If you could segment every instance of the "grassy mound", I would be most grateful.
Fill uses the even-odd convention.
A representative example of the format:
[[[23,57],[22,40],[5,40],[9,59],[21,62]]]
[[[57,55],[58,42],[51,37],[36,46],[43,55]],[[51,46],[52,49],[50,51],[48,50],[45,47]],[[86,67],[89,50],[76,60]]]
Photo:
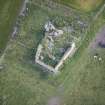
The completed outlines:
[[[88,12],[94,10],[103,3],[103,0],[56,0],[64,4],[69,5],[77,9],[84,10],[82,11]]]

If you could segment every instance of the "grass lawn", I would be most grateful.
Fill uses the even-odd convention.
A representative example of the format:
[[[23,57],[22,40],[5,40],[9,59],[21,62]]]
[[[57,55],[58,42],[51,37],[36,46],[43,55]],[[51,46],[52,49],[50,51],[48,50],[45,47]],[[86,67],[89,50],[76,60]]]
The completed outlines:
[[[19,9],[22,3],[22,0],[5,0],[5,3],[4,0],[0,0],[0,51],[4,49],[11,33],[12,31],[13,26],[16,20],[17,15],[19,11]]]
[[[83,11],[88,12],[94,10],[103,3],[104,0],[55,0],[57,1],[67,5],[69,5],[77,9],[79,9]]]
[[[99,17],[98,18],[90,28],[88,33],[87,34],[86,38],[81,46],[78,50],[74,57],[66,62],[64,67],[61,72],[61,74],[57,76],[49,75],[48,74],[43,72],[32,62],[34,58],[37,46],[43,37],[44,37],[40,31],[42,27],[42,26],[52,13],[51,13],[49,9],[45,10],[47,8],[42,6],[41,7],[43,8],[39,8],[39,7],[32,4],[31,4],[28,15],[21,24],[20,30],[18,35],[16,39],[14,40],[10,40],[6,50],[4,54],[3,59],[0,59],[0,64],[4,64],[4,69],[0,71],[0,105],[47,105],[48,100],[52,97],[57,96],[59,97],[61,101],[63,101],[61,105],[104,105],[105,103],[105,70],[104,72],[105,64],[105,58],[103,55],[103,61],[101,62],[95,61],[89,52],[88,46],[91,41],[95,36],[99,29],[105,22],[105,17],[103,17],[103,14]]]

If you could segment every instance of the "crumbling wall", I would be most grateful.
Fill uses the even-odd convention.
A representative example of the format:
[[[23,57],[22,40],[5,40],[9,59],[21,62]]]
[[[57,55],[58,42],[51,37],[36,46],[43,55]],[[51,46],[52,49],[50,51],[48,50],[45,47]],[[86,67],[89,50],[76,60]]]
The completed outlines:
[[[75,52],[76,51],[76,47],[75,43],[72,43],[71,49],[70,47],[67,51],[66,51],[64,55],[58,64],[56,65],[55,70],[59,70],[59,69],[63,64],[65,60],[69,57],[73,57],[72,56]]]
[[[76,51],[76,47],[75,43],[72,43],[71,47],[66,51],[64,55],[59,62],[55,67],[55,68],[51,66],[46,64],[40,60],[39,59],[40,54],[42,49],[42,46],[41,43],[38,47],[38,48],[35,58],[35,62],[41,66],[48,71],[52,72],[56,74],[58,73],[60,68],[63,64],[65,60],[69,57],[73,57],[72,56],[75,52]]]

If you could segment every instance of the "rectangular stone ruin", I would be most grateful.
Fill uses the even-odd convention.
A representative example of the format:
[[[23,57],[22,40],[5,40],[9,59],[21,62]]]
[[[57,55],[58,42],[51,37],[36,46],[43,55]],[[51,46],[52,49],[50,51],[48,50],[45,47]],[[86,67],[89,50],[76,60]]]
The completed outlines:
[[[55,41],[55,39],[57,39],[56,41],[59,40],[60,36],[62,38],[64,34],[64,31],[56,28],[55,27],[51,22],[47,22],[49,23],[46,23],[44,29],[45,27],[45,38],[41,41],[43,42],[39,44],[37,50],[35,57],[35,63],[39,65],[40,65],[40,67],[47,71],[52,72],[56,74],[59,72],[64,63],[67,58],[72,57],[76,50],[76,45],[74,41],[73,43],[73,41],[69,43],[66,47],[62,44],[63,42],[60,44],[64,47],[60,49],[61,48],[59,48],[61,51],[58,50],[54,44],[56,43],[54,43]],[[58,53],[57,51],[57,54],[54,55],[53,52],[54,54],[54,48],[57,49]],[[60,40],[59,42],[61,42]],[[57,44],[59,44],[58,42]]]

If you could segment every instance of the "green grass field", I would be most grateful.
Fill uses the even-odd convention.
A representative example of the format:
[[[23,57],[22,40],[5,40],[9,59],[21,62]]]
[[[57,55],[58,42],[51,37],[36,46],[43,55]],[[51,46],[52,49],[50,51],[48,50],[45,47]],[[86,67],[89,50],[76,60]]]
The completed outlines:
[[[101,62],[95,61],[88,48],[89,44],[95,36],[96,34],[105,22],[105,16],[102,14],[98,17],[96,21],[93,23],[89,29],[85,39],[82,43],[83,43],[78,50],[72,59],[73,60],[68,60],[65,64],[64,68],[62,69],[61,74],[57,76],[49,75],[48,74],[43,72],[32,62],[34,58],[37,46],[43,37],[44,37],[40,31],[42,27],[46,20],[48,20],[51,15],[57,13],[62,14],[62,9],[60,12],[58,9],[51,12],[51,10],[46,7],[42,6],[41,7],[34,5],[31,4],[28,15],[21,24],[20,30],[18,35],[16,39],[14,40],[10,40],[7,46],[7,48],[2,57],[2,59],[0,59],[0,64],[4,64],[4,69],[0,71],[0,105],[47,105],[48,100],[51,98],[56,96],[60,98],[61,102],[62,102],[61,105],[105,105],[105,70],[104,72],[105,66],[105,56],[103,56],[103,61]],[[37,3],[33,0],[33,3],[35,4]]]
[[[69,6],[71,6],[77,9],[87,12],[94,10],[103,3],[104,0],[55,0],[59,2],[60,2]]]
[[[0,0],[0,51],[4,49],[6,45],[10,35],[12,32],[13,26],[16,20],[17,15],[19,11],[19,9],[22,3],[22,0],[14,0],[16,1],[12,0],[5,0],[5,3],[4,0]]]

